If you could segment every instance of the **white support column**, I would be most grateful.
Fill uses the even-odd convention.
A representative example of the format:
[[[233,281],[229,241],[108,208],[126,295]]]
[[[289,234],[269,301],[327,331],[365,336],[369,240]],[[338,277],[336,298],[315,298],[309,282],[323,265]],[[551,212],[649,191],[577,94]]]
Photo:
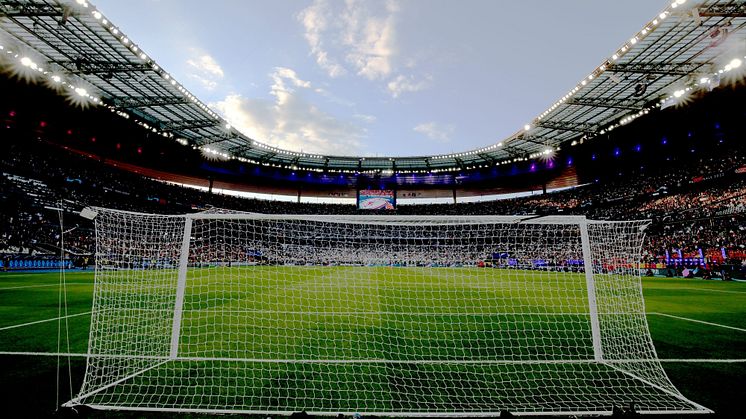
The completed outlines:
[[[193,220],[189,217],[186,217],[179,262],[175,303],[174,310],[171,339],[170,352],[170,358],[175,359],[178,354],[178,349],[182,317],[183,305],[185,290],[191,234]]]
[[[588,224],[587,220],[582,220],[579,224],[581,236],[582,254],[584,262],[584,267],[588,298],[594,356],[595,361],[603,361],[603,352],[601,342],[600,327],[598,315],[598,309],[597,305],[595,281],[593,270],[593,262],[589,236],[588,229]]]

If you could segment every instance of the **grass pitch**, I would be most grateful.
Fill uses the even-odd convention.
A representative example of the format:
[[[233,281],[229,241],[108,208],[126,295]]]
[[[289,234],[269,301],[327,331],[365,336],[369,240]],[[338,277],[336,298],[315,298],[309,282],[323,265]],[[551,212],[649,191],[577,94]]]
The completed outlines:
[[[338,359],[379,356],[386,343],[401,349],[394,355],[406,360],[435,356],[481,356],[484,346],[468,353],[468,345],[461,345],[458,333],[466,326],[471,337],[479,336],[485,341],[507,341],[538,326],[558,331],[569,324],[576,328],[541,337],[549,340],[546,345],[533,345],[534,348],[588,347],[572,342],[573,336],[586,336],[585,322],[563,320],[552,324],[553,317],[542,316],[532,299],[536,292],[553,293],[552,286],[537,275],[537,289],[525,293],[525,309],[536,311],[529,322],[525,316],[511,328],[497,332],[484,328],[490,323],[482,315],[497,311],[485,294],[496,292],[488,276],[475,278],[485,286],[449,290],[460,295],[458,299],[442,299],[443,295],[427,295],[427,278],[422,275],[387,293],[360,293],[354,302],[333,291],[334,278],[327,275],[310,282],[299,278],[292,292],[272,293],[259,287],[233,290],[234,299],[225,300],[225,293],[207,298],[186,291],[184,327],[198,332],[180,342],[181,354],[256,358],[270,353],[294,357]],[[664,362],[665,371],[685,396],[714,410],[724,417],[735,414],[746,393],[743,385],[746,374],[746,284],[689,280],[645,279],[643,283],[649,324],[659,357],[670,362]],[[93,272],[71,272],[67,274],[69,342],[57,347],[58,273],[20,273],[0,274],[0,351],[39,353],[67,352],[83,353],[87,351],[93,283]],[[0,355],[0,399],[24,416],[52,416],[56,403],[56,357],[37,355]],[[220,318],[234,334],[250,334],[264,337],[260,341],[239,348],[212,334],[206,324],[219,318],[206,316],[220,305],[220,313],[254,311],[251,317],[238,315]],[[334,388],[322,388],[318,397],[360,397],[366,387],[340,384]],[[418,378],[436,382],[445,372],[420,368],[403,371],[403,378],[414,384]],[[411,333],[419,327],[434,327],[426,333],[428,340],[440,339],[441,353],[423,353],[422,333]],[[84,358],[75,357],[71,365],[73,394],[79,390],[85,365]],[[452,389],[448,404],[474,402],[468,388]],[[357,329],[365,323],[370,341],[349,345],[353,325]],[[317,312],[311,315],[272,317],[266,313],[285,310],[290,313],[307,308],[312,301]],[[345,374],[359,374],[359,384],[379,373],[374,365],[356,370],[348,369]],[[350,313],[346,318],[335,316],[336,328],[308,327],[328,320],[328,313],[343,310]],[[65,358],[59,402],[66,401],[70,396]],[[319,372],[298,368],[292,372],[297,380],[312,380]],[[502,355],[527,359],[543,354],[502,348],[511,352]],[[541,307],[541,311],[566,310],[566,298]],[[131,413],[92,412],[92,417],[140,417]],[[206,371],[215,367],[196,362],[182,371]],[[406,302],[414,297],[425,302],[415,314]],[[556,287],[583,290],[579,278]],[[240,295],[258,292],[264,297],[250,303]],[[355,312],[388,313],[375,319]],[[432,321],[432,314],[448,312],[450,317]],[[359,290],[371,290],[360,276],[357,285]],[[459,377],[469,376],[469,371],[449,371]],[[491,319],[511,325],[511,318]],[[581,308],[582,292],[565,294],[576,295]],[[194,379],[193,373],[189,373],[176,379]],[[258,385],[274,377],[258,377]],[[277,396],[270,393],[263,395],[269,400]],[[732,364],[721,360],[742,360]],[[455,323],[461,323],[458,328],[448,328]],[[454,307],[453,301],[465,302]],[[579,318],[585,314],[578,308]]]

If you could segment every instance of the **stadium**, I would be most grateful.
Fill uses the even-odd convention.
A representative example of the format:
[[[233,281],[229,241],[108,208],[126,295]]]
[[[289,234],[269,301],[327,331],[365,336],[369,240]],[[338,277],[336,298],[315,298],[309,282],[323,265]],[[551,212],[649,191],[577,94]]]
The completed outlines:
[[[360,1],[252,2],[215,1],[202,9],[187,1],[0,0],[0,214],[0,395],[7,417],[313,417],[692,417],[743,417],[746,392],[746,69],[746,3],[742,0],[679,0],[654,2],[654,8],[612,18],[605,4],[590,10],[576,1],[510,5],[505,2],[364,2]],[[566,39],[586,21],[603,21],[626,36],[591,34],[563,50],[519,55],[535,32]],[[495,13],[524,13],[536,9],[531,34],[514,17],[494,26]],[[493,26],[514,30],[506,49],[480,50],[495,43]],[[196,46],[225,43],[224,65]],[[543,54],[554,59],[520,69],[521,62]],[[269,94],[255,86],[269,70]],[[491,74],[509,66],[517,72],[504,79]],[[459,74],[464,84],[451,84],[446,71]],[[244,38],[252,26],[266,37]]]

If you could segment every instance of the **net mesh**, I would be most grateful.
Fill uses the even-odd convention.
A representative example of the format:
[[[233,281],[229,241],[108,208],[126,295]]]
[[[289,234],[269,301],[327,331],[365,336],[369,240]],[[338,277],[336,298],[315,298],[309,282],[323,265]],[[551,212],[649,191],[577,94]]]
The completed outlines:
[[[704,409],[683,397],[668,380],[655,354],[645,318],[637,263],[643,238],[643,222],[593,223],[572,217],[523,220],[513,217],[384,217],[262,216],[254,214],[200,214],[188,216],[156,216],[97,209],[97,270],[88,364],[82,389],[72,402],[110,408],[196,411],[289,412],[474,415],[506,410],[529,413],[608,412],[615,406],[634,403],[640,411],[695,412]],[[586,275],[582,226],[587,225],[587,234],[593,275]]]

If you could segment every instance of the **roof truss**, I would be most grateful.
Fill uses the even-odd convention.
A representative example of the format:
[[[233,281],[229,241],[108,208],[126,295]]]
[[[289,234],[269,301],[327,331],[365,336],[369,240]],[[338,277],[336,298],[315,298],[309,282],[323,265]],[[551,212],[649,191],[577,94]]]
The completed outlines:
[[[357,168],[359,156],[326,156],[280,150],[256,141],[234,130],[226,131],[225,122],[139,49],[109,20],[103,18],[92,5],[85,9],[74,0],[0,0],[0,38],[20,50],[34,50],[44,66],[64,74],[71,85],[80,85],[99,96],[105,104],[128,113],[178,138],[188,139],[192,145],[217,144],[232,154],[268,164],[322,167],[331,170]],[[519,131],[500,141],[502,145],[448,155],[400,157],[399,170],[406,165],[406,170],[455,169],[525,157],[549,147],[557,147],[582,135],[593,135],[631,112],[637,112],[671,94],[673,89],[713,70],[730,52],[727,45],[732,38],[743,44],[746,22],[746,3],[742,0],[691,0],[675,9],[666,7],[667,18],[649,21],[638,33],[635,44],[625,43],[624,53],[611,51],[594,72],[592,79],[587,76],[531,123],[529,132]],[[394,160],[385,157],[370,159],[365,169],[392,169]],[[718,33],[729,42],[714,42],[712,33]],[[640,91],[639,83],[644,83],[646,88]]]

